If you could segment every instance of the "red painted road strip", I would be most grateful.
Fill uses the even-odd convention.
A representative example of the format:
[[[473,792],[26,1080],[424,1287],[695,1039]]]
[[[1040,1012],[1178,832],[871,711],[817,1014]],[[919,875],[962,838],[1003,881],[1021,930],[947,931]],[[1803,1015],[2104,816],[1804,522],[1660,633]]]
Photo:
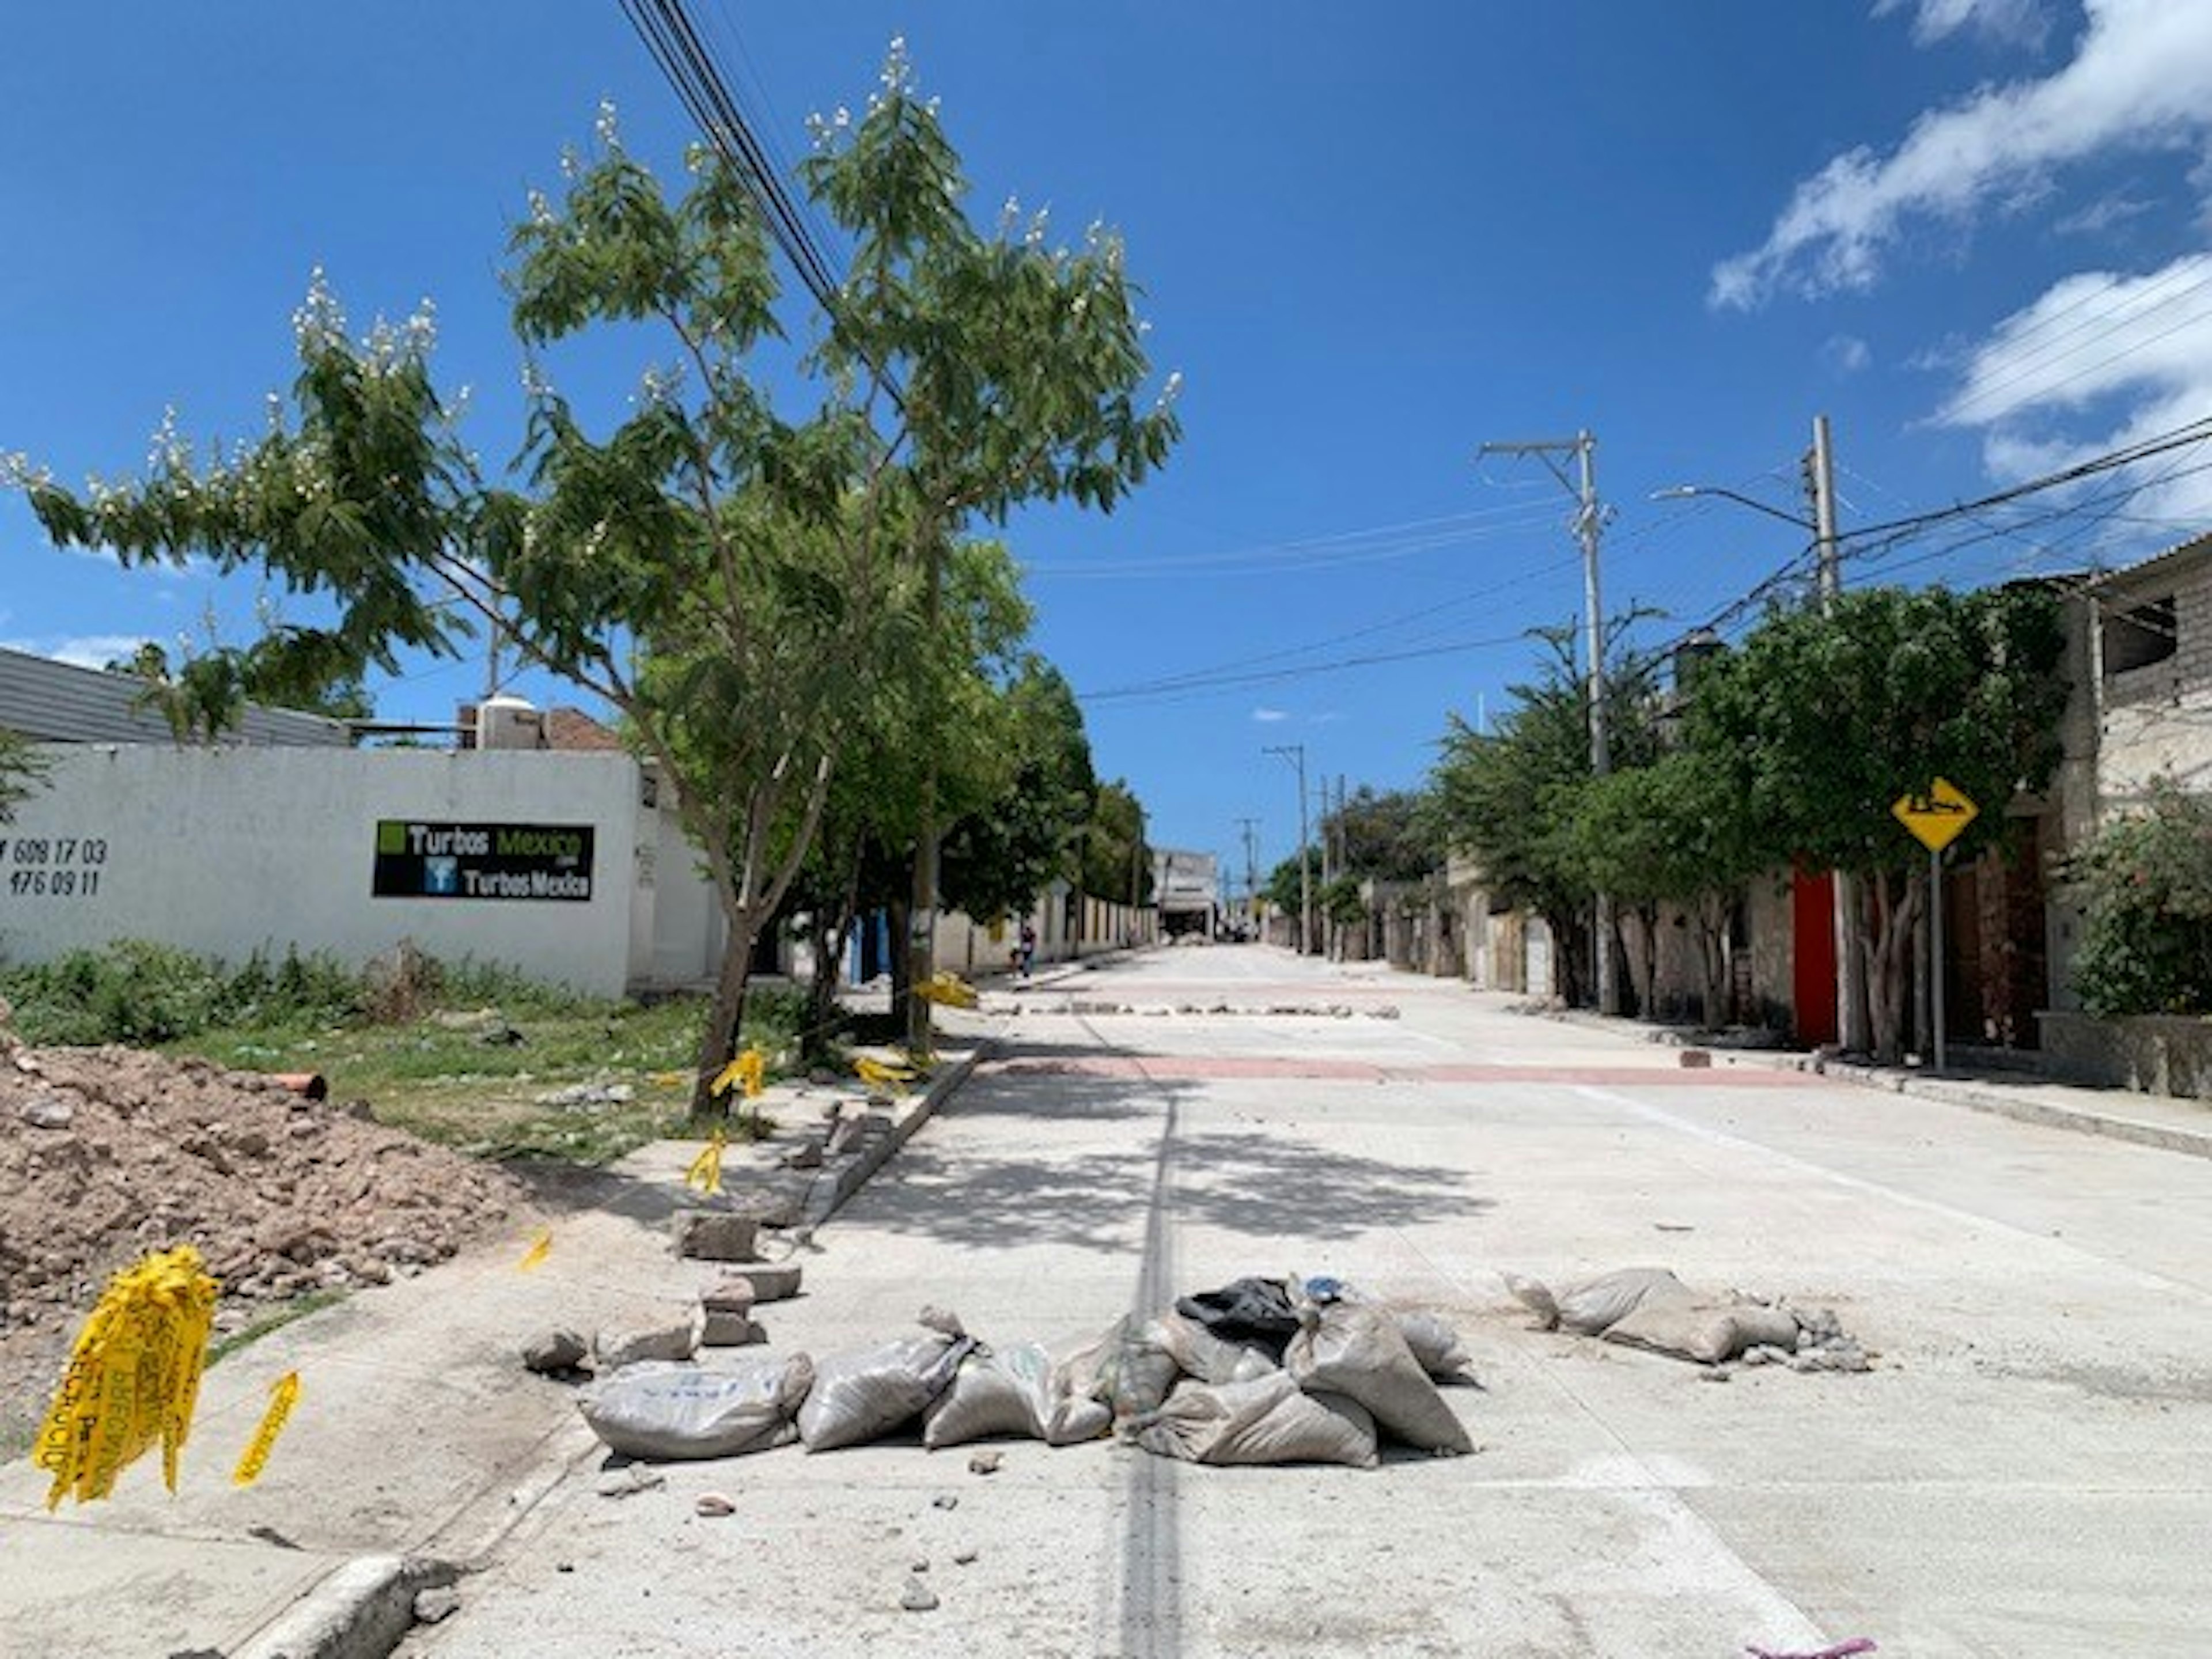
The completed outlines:
[[[978,1070],[998,1075],[1144,1078],[1155,1080],[1290,1079],[1371,1082],[1498,1084],[1540,1083],[1565,1085],[1735,1087],[1795,1087],[1831,1084],[1832,1080],[1813,1074],[1764,1071],[1609,1066],[1517,1066],[1451,1063],[1422,1066],[1385,1066],[1357,1060],[1230,1056],[1097,1055],[1043,1058],[1013,1057],[985,1062]]]

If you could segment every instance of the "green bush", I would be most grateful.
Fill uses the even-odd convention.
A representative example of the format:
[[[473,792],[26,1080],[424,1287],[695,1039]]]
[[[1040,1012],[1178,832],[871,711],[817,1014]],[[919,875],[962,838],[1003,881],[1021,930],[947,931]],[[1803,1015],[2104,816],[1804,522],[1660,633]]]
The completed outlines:
[[[2086,914],[2082,944],[2073,969],[2073,984],[2088,1012],[2100,1016],[2212,1013],[2212,795],[2186,793],[2167,780],[2154,784],[2145,810],[2106,822],[2063,866],[2063,875],[2079,887]]]
[[[97,949],[74,951],[46,963],[0,969],[0,993],[14,1006],[15,1027],[26,1040],[39,1044],[151,1046],[187,1038],[216,1028],[317,1029],[361,1023],[377,1012],[372,985],[362,971],[325,953],[301,954],[289,950],[276,961],[258,951],[234,970],[210,959],[147,940],[123,940]],[[511,969],[468,963],[451,967],[419,956],[415,960],[425,1006],[491,1005],[544,1016],[572,1012],[584,1002],[569,991],[527,980]]]
[[[206,1029],[220,1018],[224,1008],[226,980],[218,966],[185,952],[145,940],[123,940],[98,950],[74,951],[45,964],[9,971],[0,987],[15,1007],[16,1026],[28,1042],[54,1044],[155,1044]]]

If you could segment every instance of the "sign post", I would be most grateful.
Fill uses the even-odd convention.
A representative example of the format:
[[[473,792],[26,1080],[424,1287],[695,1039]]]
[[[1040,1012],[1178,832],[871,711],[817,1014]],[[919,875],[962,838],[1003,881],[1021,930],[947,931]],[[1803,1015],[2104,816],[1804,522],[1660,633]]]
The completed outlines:
[[[1939,775],[1926,792],[1907,793],[1893,804],[1892,812],[1905,829],[1928,848],[1929,856],[1930,956],[1929,969],[1931,999],[1933,1063],[1937,1072],[1946,1069],[1946,1000],[1944,979],[1944,908],[1941,878],[1942,853],[1977,817],[1978,808],[1960,789]]]

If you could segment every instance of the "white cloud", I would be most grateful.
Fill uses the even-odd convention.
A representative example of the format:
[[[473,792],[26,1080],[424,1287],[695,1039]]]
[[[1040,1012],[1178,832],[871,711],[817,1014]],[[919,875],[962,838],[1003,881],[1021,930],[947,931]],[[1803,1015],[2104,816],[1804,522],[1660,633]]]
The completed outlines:
[[[1286,720],[1291,717],[1286,711],[1265,706],[1255,708],[1250,717],[1256,723],[1275,723]]]
[[[148,635],[115,634],[29,640],[17,639],[0,641],[0,646],[20,653],[43,657],[83,667],[100,669],[118,659],[131,656],[153,637]]]
[[[2064,277],[2029,305],[2000,322],[1989,337],[1966,355],[1958,386],[1934,414],[1936,423],[1954,427],[1991,428],[2030,414],[2079,410],[2111,396],[2212,388],[2212,254],[2191,254],[2142,276],[2091,270]]]
[[[1870,366],[1872,360],[1871,348],[1863,339],[1847,334],[1831,336],[1823,344],[1820,354],[1823,362],[1832,372],[1840,376],[1848,376],[1862,372]]]
[[[1910,8],[1913,12],[1912,33],[1917,45],[1932,46],[1965,29],[2001,44],[2036,46],[2045,36],[2049,21],[2038,0],[1878,0],[1874,10],[1876,16],[1888,15]]]
[[[2100,236],[2154,210],[2156,204],[2148,198],[2122,196],[2104,197],[2054,222],[2051,228],[2055,234]]]
[[[1714,307],[1748,308],[1785,289],[1808,295],[1870,288],[1879,276],[1884,252],[1910,217],[1930,216],[1966,222],[1986,207],[2002,210],[2039,194],[2051,169],[2118,151],[2197,149],[2212,133],[2212,6],[2189,0],[2087,0],[2087,24],[2071,60],[2046,78],[1983,88],[1957,104],[1922,113],[1894,151],[1885,157],[1864,145],[1838,156],[1798,187],[1760,246],[1716,265],[1708,299]]]
[[[2212,254],[2192,254],[2143,276],[2089,271],[2068,276],[2003,321],[1960,359],[1957,386],[1930,417],[1936,424],[1983,433],[1984,461],[1995,478],[2008,483],[2045,473],[2198,421],[2212,405]],[[2203,459],[2191,449],[2128,475],[2154,480],[2127,510],[2148,517],[2212,512],[2212,476],[2195,471]],[[2161,464],[2172,476],[2156,483]]]

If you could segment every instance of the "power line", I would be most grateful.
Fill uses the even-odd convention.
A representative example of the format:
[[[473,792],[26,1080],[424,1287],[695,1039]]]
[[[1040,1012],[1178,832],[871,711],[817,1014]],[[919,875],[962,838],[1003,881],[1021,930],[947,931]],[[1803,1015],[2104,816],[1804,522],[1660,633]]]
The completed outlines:
[[[833,319],[836,315],[838,281],[815,240],[807,222],[702,40],[683,0],[622,0],[623,9],[702,132],[732,168],[768,231],[818,306]]]
[[[1100,563],[1026,565],[1025,574],[1045,580],[1162,574],[1184,575],[1208,570],[1223,574],[1251,574],[1234,567],[1250,565],[1262,574],[1274,574],[1286,568],[1309,569],[1374,562],[1458,544],[1486,537],[1555,526],[1557,513],[1526,503],[1461,514],[1213,553]]]
[[[2201,256],[2178,262],[2166,272],[2136,288],[2111,310],[2087,317],[2021,353],[2018,349],[2045,328],[2093,299],[2117,289],[2123,280],[2117,277],[2003,343],[2008,353],[2017,353],[2008,365],[2010,371],[1981,385],[1944,411],[1942,418],[1962,424],[1984,424],[2001,418],[2018,404],[1966,420],[1962,412],[2023,381],[2033,380],[2048,368],[2110,338],[2154,313],[2212,286],[2212,266]],[[2124,358],[2154,341],[2212,315],[2200,312],[2179,324],[2042,388],[2047,392]],[[2194,276],[2186,286],[2149,304],[2141,303],[2145,296],[2179,279]],[[2096,331],[2087,338],[2058,351],[2059,344],[2087,330]]]

